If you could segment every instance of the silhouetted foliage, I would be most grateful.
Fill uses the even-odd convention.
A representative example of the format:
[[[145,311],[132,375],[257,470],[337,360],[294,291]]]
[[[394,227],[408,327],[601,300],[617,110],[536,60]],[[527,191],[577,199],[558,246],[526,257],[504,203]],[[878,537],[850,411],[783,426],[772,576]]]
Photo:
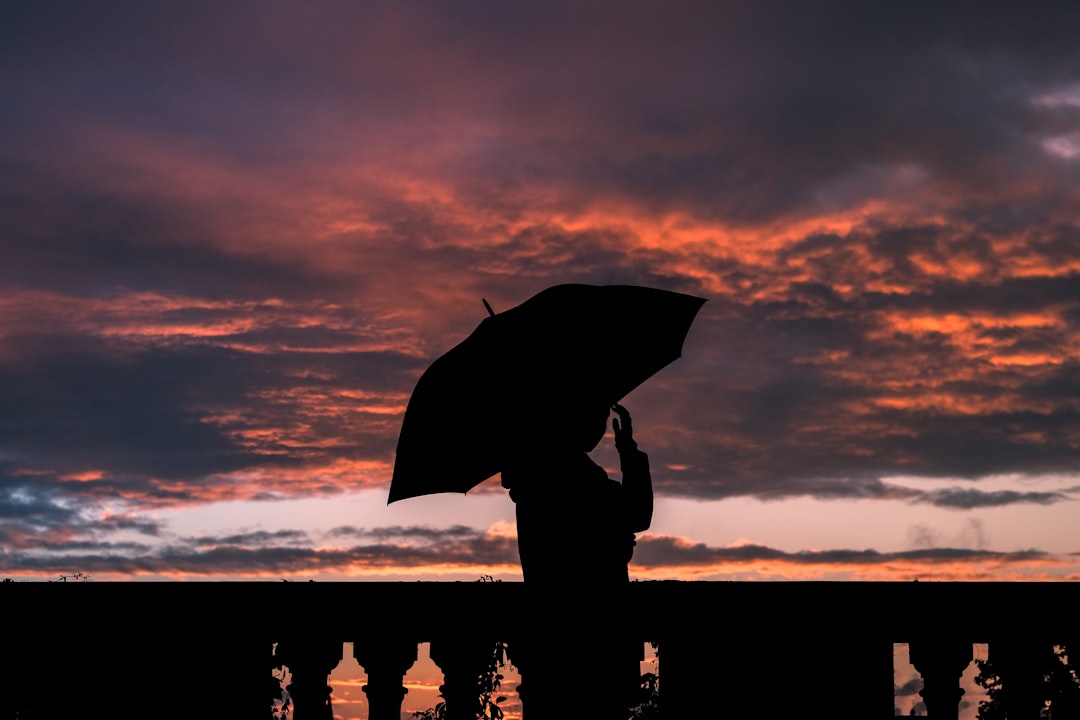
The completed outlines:
[[[1045,705],[1039,716],[1045,720],[1072,720],[1080,715],[1080,677],[1077,670],[1076,658],[1069,656],[1069,645],[1058,645],[1041,662],[1043,669],[1043,698]],[[981,701],[978,710],[978,720],[1007,720],[1003,701],[1004,685],[991,660],[977,660],[976,664],[980,671],[974,681],[987,691],[988,700]]]
[[[289,678],[289,672],[284,663],[277,659],[276,645],[275,643],[274,658],[272,662],[271,691],[271,720],[288,720],[291,709],[291,698],[285,687]]]
[[[504,677],[499,670],[507,665],[506,651],[507,645],[501,642],[495,644],[487,665],[480,677],[478,685],[479,692],[475,717],[479,720],[502,720],[504,713],[499,705],[507,700],[507,696],[497,695]],[[446,716],[446,701],[437,703],[434,708],[412,713],[415,720],[444,720]],[[486,576],[480,581],[493,581],[490,576]]]
[[[974,682],[987,691],[988,699],[980,702],[978,709],[978,720],[1005,720],[1005,712],[1001,697],[1002,682],[1000,676],[994,671],[993,664],[988,660],[974,659],[979,671]]]
[[[631,709],[631,720],[659,720],[661,716],[661,707],[659,703],[659,677],[654,673],[646,673],[641,676],[641,703]]]

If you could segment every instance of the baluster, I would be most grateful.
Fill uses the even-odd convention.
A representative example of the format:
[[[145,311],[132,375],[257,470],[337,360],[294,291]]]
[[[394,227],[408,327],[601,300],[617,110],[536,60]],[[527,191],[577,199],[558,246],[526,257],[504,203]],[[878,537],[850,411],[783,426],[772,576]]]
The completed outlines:
[[[287,689],[294,701],[293,720],[334,720],[330,701],[331,690],[327,681],[330,674],[343,657],[343,641],[313,640],[294,640],[279,644],[277,649],[282,661],[290,670],[292,681]]]
[[[479,706],[480,680],[493,655],[495,647],[495,641],[474,637],[460,637],[435,640],[430,643],[430,657],[443,673],[444,682],[440,687],[440,692],[446,703],[446,720],[475,720]]]
[[[924,686],[920,693],[927,707],[927,715],[930,720],[958,720],[959,702],[965,691],[960,687],[960,679],[964,671],[973,659],[973,647],[971,643],[951,640],[925,640],[909,643],[909,654],[911,663],[923,678]]]
[[[408,691],[404,686],[404,677],[417,659],[417,642],[413,640],[372,636],[353,643],[353,656],[365,671],[368,681],[362,688],[369,702],[369,720],[400,720],[402,702]]]

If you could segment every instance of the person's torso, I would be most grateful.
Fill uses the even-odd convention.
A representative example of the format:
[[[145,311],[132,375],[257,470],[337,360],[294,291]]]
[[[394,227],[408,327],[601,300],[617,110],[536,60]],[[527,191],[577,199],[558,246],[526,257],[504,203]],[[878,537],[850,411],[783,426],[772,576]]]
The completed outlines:
[[[634,534],[627,527],[622,486],[583,453],[575,456],[544,460],[532,465],[504,472],[503,479],[516,505],[518,544],[525,581],[529,583],[563,583],[602,584],[628,581],[627,565],[633,552]]]

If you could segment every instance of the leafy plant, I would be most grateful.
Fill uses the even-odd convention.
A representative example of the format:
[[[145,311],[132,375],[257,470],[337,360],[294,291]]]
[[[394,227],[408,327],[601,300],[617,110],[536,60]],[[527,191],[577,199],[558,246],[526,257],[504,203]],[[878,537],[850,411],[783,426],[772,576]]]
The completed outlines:
[[[1057,720],[1061,718],[1075,718],[1080,710],[1080,676],[1078,676],[1075,656],[1069,657],[1069,645],[1054,646],[1053,653],[1042,659],[1044,706],[1039,716],[1046,720]],[[1005,690],[1003,681],[990,660],[976,660],[979,671],[974,681],[986,690],[988,699],[979,703],[977,720],[1007,720],[1003,698]]]
[[[661,710],[659,702],[659,685],[658,676],[654,673],[644,673],[641,677],[641,700],[640,704],[630,709],[632,720],[659,720],[661,716]]]
[[[656,672],[647,672],[641,675],[639,693],[639,704],[630,708],[632,720],[661,720],[661,709],[659,689],[659,678]],[[653,641],[651,644],[656,658],[654,663],[659,663],[659,644]]]
[[[501,683],[504,677],[499,670],[507,665],[506,652],[506,643],[495,643],[487,665],[479,677],[476,716],[477,720],[502,720],[504,714],[500,704],[506,701],[508,697],[497,694],[501,688]],[[446,704],[443,700],[427,710],[414,712],[412,717],[416,720],[446,720]]]
[[[292,708],[290,694],[285,688],[291,679],[289,668],[279,661],[272,666],[271,689],[271,720],[288,720]],[[273,654],[277,656],[275,642]]]

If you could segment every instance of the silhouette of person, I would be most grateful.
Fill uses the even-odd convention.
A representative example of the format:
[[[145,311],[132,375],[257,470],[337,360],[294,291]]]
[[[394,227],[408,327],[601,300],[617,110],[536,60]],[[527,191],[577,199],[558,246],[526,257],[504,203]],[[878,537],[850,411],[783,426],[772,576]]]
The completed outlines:
[[[639,449],[633,435],[631,416],[622,405],[611,406],[618,417],[611,420],[620,461],[623,482],[612,479],[587,454],[595,448],[606,433],[609,408],[602,406],[571,414],[565,421],[548,421],[525,430],[529,437],[523,438],[502,471],[502,483],[515,503],[519,552],[525,583],[532,585],[605,585],[629,582],[628,567],[635,544],[635,533],[649,529],[653,511],[653,495],[648,456]]]
[[[588,456],[607,432],[608,406],[589,407],[558,420],[532,418],[523,424],[523,436],[502,471],[502,483],[515,503],[520,560],[526,587],[542,590],[547,613],[568,618],[569,622],[555,633],[537,629],[510,644],[510,656],[523,675],[519,688],[526,720],[545,720],[564,716],[569,708],[592,708],[589,716],[602,720],[626,720],[629,706],[636,704],[644,640],[626,623],[627,608],[618,606],[618,589],[629,585],[628,565],[635,547],[635,533],[649,529],[653,511],[653,492],[648,456],[637,447],[628,410],[617,404],[610,407],[618,417],[611,419],[623,478],[620,484]],[[580,667],[590,660],[589,683],[565,671],[568,647],[589,650],[569,654]]]

